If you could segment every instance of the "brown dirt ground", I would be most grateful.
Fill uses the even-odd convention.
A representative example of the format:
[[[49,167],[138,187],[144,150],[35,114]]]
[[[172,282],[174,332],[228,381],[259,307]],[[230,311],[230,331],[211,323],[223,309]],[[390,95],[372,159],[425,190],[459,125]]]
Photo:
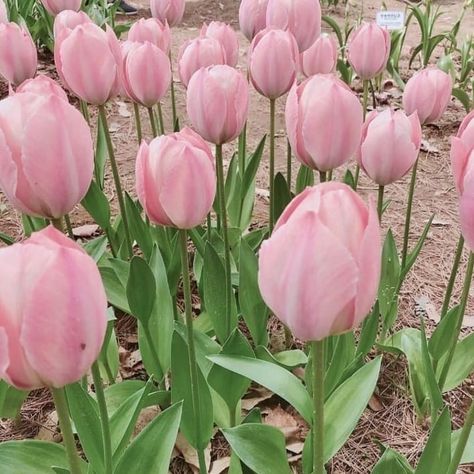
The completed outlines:
[[[424,248],[401,292],[398,327],[419,326],[419,316],[415,314],[415,299],[426,296],[439,310],[448,278],[459,231],[456,197],[449,167],[449,137],[455,133],[465,113],[458,101],[452,101],[445,114],[438,123],[424,128],[424,138],[428,141],[430,152],[421,152],[412,223],[413,241],[419,235],[432,213],[436,215]],[[381,405],[377,410],[366,410],[357,428],[347,443],[331,462],[329,471],[333,474],[354,473],[367,474],[380,455],[375,439],[405,454],[412,463],[416,462],[428,434],[428,426],[418,424],[413,413],[407,387],[406,364],[401,358],[385,357],[377,392]],[[238,0],[194,0],[188,2],[183,24],[173,31],[173,52],[175,68],[178,47],[184,40],[197,36],[202,22],[216,20],[226,21],[238,29]],[[109,103],[108,109],[124,187],[134,194],[134,162],[137,149],[131,103],[119,107],[120,100]],[[51,409],[50,399],[42,391],[31,394],[24,406],[19,423],[0,421],[0,440],[35,436],[39,428],[45,424],[45,416]],[[385,230],[391,227],[400,246],[409,176],[386,189],[386,199],[390,199],[390,205],[384,216],[383,226]],[[268,103],[252,89],[249,126],[249,148],[253,149],[267,131]],[[452,408],[454,429],[460,428],[467,405],[474,392],[474,382],[472,378],[446,397]],[[9,206],[0,192],[0,230],[19,239],[24,237],[19,217]],[[277,109],[277,170],[285,172],[284,99],[279,99]],[[444,14],[437,25],[438,30],[448,30],[457,18],[462,7],[461,1],[443,0],[439,3]],[[410,77],[406,67],[408,53],[418,42],[419,34],[417,26],[412,22],[405,42],[403,78]],[[390,88],[378,96],[380,105],[400,106],[401,92],[394,88]],[[175,75],[180,120],[185,124],[185,91]],[[474,28],[474,15],[472,11],[466,14],[458,37],[461,41]],[[365,0],[364,5],[364,18],[372,19],[382,3],[376,0]],[[90,219],[84,211],[78,208],[71,216],[74,227],[89,223]],[[267,203],[260,195],[257,199],[255,220],[266,219]],[[342,25],[344,21],[344,5],[325,10]],[[361,189],[364,194],[375,196],[377,191],[371,182],[362,176]],[[258,187],[266,189],[267,161],[264,159],[258,177]],[[121,341],[134,332],[133,325],[126,319],[121,322]],[[239,66],[244,69],[248,44],[239,32],[241,47]],[[163,103],[165,122],[168,132],[171,127],[170,101],[168,96]],[[180,457],[173,460],[172,473],[190,472]],[[353,22],[360,14],[361,2],[350,2],[349,19]],[[45,56],[41,64],[42,72],[55,76],[50,57]],[[214,445],[214,460],[216,451],[224,457],[228,451],[218,437]],[[384,2],[388,9],[405,9],[405,2],[391,0]],[[134,0],[141,8],[138,15],[148,17],[147,0]],[[151,136],[146,114],[141,111],[145,137]],[[462,281],[458,277],[453,298],[458,298]],[[107,191],[110,200],[114,200],[114,192],[109,180]],[[7,94],[7,86],[0,81],[0,97]],[[464,466],[460,472],[474,473],[474,466]],[[226,145],[225,150],[228,159],[232,153],[234,145]],[[435,325],[427,317],[425,322],[431,331]],[[468,314],[474,313],[474,303],[470,301]],[[440,47],[436,52],[438,57],[442,52]],[[463,257],[464,266],[467,259],[466,252]],[[298,169],[295,162],[293,176]]]

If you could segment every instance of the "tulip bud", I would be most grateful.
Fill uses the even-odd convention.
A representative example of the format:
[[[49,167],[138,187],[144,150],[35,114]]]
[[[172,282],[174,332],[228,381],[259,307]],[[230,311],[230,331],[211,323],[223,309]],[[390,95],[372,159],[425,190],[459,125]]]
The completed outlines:
[[[266,26],[290,31],[296,39],[299,49],[300,54],[309,48],[320,34],[321,30],[321,9],[319,0],[269,0],[266,15]]]
[[[136,163],[136,180],[137,194],[140,202],[151,221],[159,225],[176,227],[180,229],[190,229],[200,224],[210,211],[215,197],[216,187],[214,160],[208,145],[192,130],[185,128],[180,132],[155,138],[148,146],[144,141],[139,150]]]
[[[171,27],[175,26],[181,22],[184,14],[185,6],[185,0],[150,0],[150,4],[151,12],[153,17],[159,19],[163,23],[167,22]]]
[[[345,184],[331,182],[308,188],[291,201],[279,219],[271,237],[262,244],[259,254],[259,267],[258,282],[263,299],[278,318],[289,327],[295,336],[304,341],[315,341],[352,330],[359,325],[368,314],[376,298],[380,278],[381,256],[380,228],[376,210],[372,202],[367,206],[359,195]]]
[[[17,88],[15,92],[18,93],[28,92],[31,93],[44,96],[52,94],[68,102],[68,98],[65,92],[58,83],[49,77],[43,74],[37,76],[33,79],[29,79],[25,81],[19,86]]]
[[[50,219],[59,218],[68,213],[80,202],[87,192],[92,178],[94,163],[94,154],[90,129],[79,111],[58,95],[39,95],[28,92],[21,92],[0,101],[0,187],[14,207],[26,214]]]
[[[206,140],[215,144],[222,144],[233,140],[240,134],[247,120],[248,108],[248,83],[241,73],[227,65],[219,65],[200,69],[192,77],[189,83],[187,93],[187,111],[190,120],[197,132]]]
[[[235,67],[237,64],[239,56],[239,45],[237,35],[231,26],[225,23],[216,21],[212,21],[209,25],[204,24],[201,30],[201,37],[204,37],[216,39],[220,43],[224,50],[226,55],[226,64],[230,66]]]
[[[307,77],[317,74],[325,74],[334,72],[337,64],[338,50],[336,42],[333,37],[326,34],[322,34],[316,40],[311,47],[301,54],[300,60],[301,70],[303,74]]]
[[[266,29],[259,32],[253,40],[249,49],[248,59],[250,76],[252,83],[259,93],[270,99],[275,99],[288,92],[296,79],[299,55],[296,41],[290,32],[276,29]]]
[[[452,86],[452,80],[450,75],[433,66],[419,71],[412,76],[407,83],[403,95],[403,106],[407,114],[417,113],[421,123],[424,124],[436,122],[442,115],[446,109],[451,96]]]
[[[76,11],[80,10],[81,6],[82,0],[41,0],[41,2],[45,8],[50,14],[54,16],[59,14],[60,12],[68,10],[71,11]]]
[[[373,78],[380,74],[386,67],[390,52],[391,46],[391,38],[387,29],[379,26],[374,22],[370,23],[363,23],[353,34],[349,44],[347,53],[349,62],[356,73],[362,80],[368,80]]]
[[[37,51],[29,32],[12,22],[13,23],[0,23],[0,74],[9,82],[15,85],[21,84],[27,79],[34,77],[37,67]]]
[[[249,41],[252,41],[257,33],[266,28],[266,14],[268,2],[270,0],[242,0],[239,9],[239,19],[240,29]]]
[[[54,22],[53,28],[55,43],[58,41],[61,32],[64,30],[69,33],[77,26],[89,23],[93,23],[89,16],[85,12],[81,11],[76,12],[69,10],[64,10],[55,17]]]
[[[379,185],[385,186],[402,178],[412,167],[417,159],[421,142],[421,126],[416,113],[408,117],[400,110],[395,112],[387,108],[382,112],[373,111],[367,117],[362,129],[362,136],[357,158],[361,167],[368,176]]]
[[[167,54],[169,53],[171,40],[171,36],[170,29],[167,23],[162,24],[157,18],[150,18],[146,19],[142,18],[132,25],[128,34],[128,40],[134,42],[144,43],[148,41],[155,45]]]
[[[451,139],[451,152],[450,152],[452,171],[455,180],[456,188],[459,194],[462,194],[464,190],[464,181],[466,176],[470,175],[474,175],[474,110],[465,117],[460,126],[457,135]]]
[[[346,162],[354,155],[360,142],[363,119],[362,107],[357,97],[347,85],[332,75],[315,75],[297,86],[293,86],[288,96],[285,114],[288,137],[292,148],[297,158],[308,167],[324,172],[334,169]]]
[[[205,38],[200,37],[193,40],[188,41],[181,46],[178,56],[178,71],[181,82],[187,87],[192,76],[196,71],[203,67],[221,64],[226,64],[226,53],[221,43],[217,40],[213,38]]]
[[[8,23],[8,14],[4,0],[0,0],[0,24],[7,23]]]
[[[46,386],[59,388],[77,381],[87,373],[99,354],[104,340],[107,323],[107,301],[101,278],[95,262],[75,243],[51,226],[33,234],[24,242],[0,249],[0,266],[7,275],[0,288],[0,377],[19,389],[30,390]]]

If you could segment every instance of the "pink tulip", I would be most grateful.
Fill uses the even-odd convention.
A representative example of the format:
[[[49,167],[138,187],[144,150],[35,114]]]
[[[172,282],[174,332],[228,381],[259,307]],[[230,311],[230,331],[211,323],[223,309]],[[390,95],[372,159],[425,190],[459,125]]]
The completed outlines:
[[[300,60],[301,70],[303,74],[307,77],[317,74],[325,74],[334,72],[337,64],[338,50],[337,44],[333,37],[326,34],[322,34],[316,40],[311,47],[301,54]]]
[[[459,194],[463,194],[464,190],[464,181],[467,176],[470,181],[474,175],[474,110],[465,117],[460,126],[457,135],[451,139],[451,154],[450,152],[452,169],[455,180],[456,188]]]
[[[240,134],[247,120],[248,108],[248,83],[241,73],[227,65],[219,65],[200,69],[192,77],[189,83],[187,93],[187,110],[190,121],[199,134],[206,140],[215,144],[222,144],[233,140]]]
[[[315,75],[297,86],[293,86],[288,96],[285,114],[288,137],[292,148],[298,159],[308,167],[321,171],[328,171],[338,167],[350,159],[355,153],[359,144],[363,120],[363,114],[361,105],[357,97],[347,85],[332,75]]]
[[[12,22],[13,23],[0,23],[0,74],[10,83],[17,85],[32,77],[36,74],[37,64],[37,51],[29,32]]]
[[[128,33],[128,40],[134,42],[144,43],[148,41],[155,45],[167,54],[169,53],[171,40],[171,36],[170,29],[167,23],[162,24],[157,18],[151,18],[145,19],[143,18],[133,24]]]
[[[431,67],[419,71],[412,76],[407,83],[403,95],[403,106],[407,114],[417,113],[421,123],[424,124],[436,122],[442,115],[446,109],[451,96],[452,86],[452,80],[450,75],[435,67]]]
[[[8,23],[8,14],[4,0],[0,0],[0,24],[7,23]]]
[[[150,0],[150,5],[152,16],[159,19],[163,23],[167,22],[171,27],[175,26],[181,22],[184,14],[185,6],[185,0]]]
[[[201,30],[201,36],[204,37],[213,38],[220,42],[226,54],[226,63],[230,66],[235,67],[237,64],[239,56],[239,45],[237,36],[233,28],[229,25],[225,23],[216,21],[212,21],[209,25],[204,24]]]
[[[188,41],[181,46],[178,56],[178,71],[181,82],[187,87],[191,78],[196,71],[203,67],[222,64],[226,64],[226,53],[221,43],[217,40],[213,38],[201,37]]]
[[[252,41],[255,35],[266,27],[266,14],[268,2],[270,0],[242,0],[239,9],[239,19],[240,29],[249,41]]]
[[[54,16],[65,10],[76,11],[80,10],[81,6],[82,0],[41,0],[41,2],[45,8],[50,14]]]
[[[44,96],[52,94],[68,102],[68,98],[65,92],[58,83],[49,77],[43,74],[37,76],[33,79],[29,79],[25,81],[19,86],[17,88],[15,92],[18,93],[28,92]]]
[[[155,138],[148,146],[144,141],[139,150],[136,163],[136,184],[138,198],[150,220],[159,225],[176,227],[180,229],[189,229],[199,225],[210,211],[215,197],[216,187],[214,159],[208,145],[192,130],[185,128],[180,132]]]
[[[106,32],[91,22],[80,25],[69,31],[65,28],[59,30],[59,36],[55,45],[55,62],[59,75],[65,80],[65,85],[81,99],[91,104],[102,105],[119,92],[121,80],[120,73],[120,67],[122,60],[122,55],[119,43],[113,31],[108,26]]]
[[[23,91],[0,101],[0,187],[14,207],[24,213],[49,219],[58,218],[70,212],[73,208],[85,195],[91,182],[94,164],[93,146],[90,129],[79,111],[58,95],[38,95]]]
[[[291,201],[278,221],[271,237],[262,244],[259,255],[259,287],[264,300],[278,318],[289,327],[295,336],[304,341],[316,341],[352,330],[360,324],[369,312],[376,298],[380,278],[381,254],[380,228],[376,211],[372,201],[368,207],[357,193],[344,184],[332,182],[308,188]]]
[[[267,8],[266,19],[266,26],[281,29],[287,29],[294,35],[301,53],[309,48],[320,34],[321,30],[321,9],[319,0],[269,0]]]
[[[67,32],[61,34],[67,34],[71,32],[75,27],[80,25],[89,23],[93,23],[89,16],[85,12],[81,11],[76,12],[71,10],[64,10],[55,17],[53,27],[55,43],[60,39],[59,36],[64,29]]]
[[[6,276],[0,288],[0,378],[21,390],[30,390],[46,386],[58,388],[77,381],[86,374],[99,354],[104,340],[107,323],[107,300],[99,272],[95,263],[78,245],[51,226],[33,234],[26,242],[0,249],[0,265]]]
[[[161,101],[171,83],[171,75],[170,62],[167,55],[159,48],[148,41],[144,44],[136,43],[132,43],[125,56],[123,62],[123,83],[125,91],[132,100],[149,108]]]
[[[251,44],[248,55],[249,69],[250,76],[252,83],[259,93],[270,99],[275,99],[288,92],[295,81],[297,72],[299,55],[296,41],[290,32],[276,29],[266,29],[261,31],[256,35]]]
[[[386,67],[390,52],[391,46],[391,39],[390,34],[387,29],[379,26],[374,22],[370,23],[363,23],[353,34],[350,40],[347,53],[349,62],[356,73],[362,80],[368,80],[373,78],[380,74]]]
[[[417,159],[421,142],[421,125],[416,114],[407,117],[403,111],[395,111],[387,109],[382,112],[373,111],[367,117],[362,129],[362,136],[357,158],[361,167],[369,177],[379,185],[385,186],[402,178],[412,167]]]

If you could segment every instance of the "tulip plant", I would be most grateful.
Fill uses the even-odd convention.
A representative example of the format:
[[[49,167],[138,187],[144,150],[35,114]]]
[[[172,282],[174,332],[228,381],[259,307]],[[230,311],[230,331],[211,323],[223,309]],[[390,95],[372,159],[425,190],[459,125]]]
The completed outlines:
[[[151,17],[133,23],[125,41],[115,34],[122,31],[93,16],[90,2],[43,0],[35,5],[50,23],[51,42],[58,81],[38,72],[37,38],[20,19],[20,2],[0,0],[0,73],[9,85],[9,95],[0,101],[0,190],[21,218],[25,236],[20,242],[1,232],[0,265],[5,275],[0,286],[0,417],[17,418],[29,392],[43,387],[49,390],[58,418],[62,444],[37,440],[0,442],[0,462],[4,473],[128,474],[169,472],[173,449],[185,443],[196,457],[196,473],[215,472],[207,455],[217,435],[229,445],[229,473],[286,474],[323,474],[353,432],[384,375],[382,362],[390,352],[408,361],[408,392],[416,417],[429,433],[414,465],[388,445],[372,464],[372,473],[455,474],[460,464],[473,462],[472,441],[474,402],[470,399],[462,428],[454,432],[447,392],[457,388],[474,370],[474,334],[462,334],[474,268],[474,114],[467,114],[450,143],[454,198],[459,202],[460,235],[436,328],[404,327],[399,312],[399,296],[429,234],[432,216],[419,236],[413,235],[412,215],[422,140],[427,125],[440,122],[453,94],[453,78],[440,67],[428,64],[439,38],[431,33],[439,13],[412,7],[422,30],[422,41],[412,55],[422,54],[422,67],[403,82],[399,66],[406,30],[393,35],[373,21],[344,27],[344,36],[335,19],[324,17],[337,37],[321,33],[321,8],[318,0],[242,0],[239,11],[240,29],[249,42],[246,69],[239,62],[239,37],[230,25],[215,20],[204,24],[198,36],[176,47],[171,30],[183,20],[185,0],[150,0]],[[299,416],[305,437],[297,472],[291,469],[283,432],[263,420],[259,409],[244,410],[244,400],[251,385],[266,387],[284,408]],[[134,191],[127,192],[116,155],[120,145],[110,130],[110,104],[116,96],[133,104],[136,142]],[[121,380],[117,320],[132,315],[145,376],[139,379]],[[252,125],[249,109],[252,88],[269,101],[268,131],[251,151],[246,137]],[[402,233],[388,227],[394,222],[385,191],[410,173]],[[387,69],[404,88],[401,104],[379,107],[375,91]],[[70,215],[79,204],[99,227],[98,237],[76,241]],[[258,170],[268,158],[268,218],[256,219],[254,211]],[[281,102],[284,110],[287,175],[276,172],[276,112]],[[463,60],[454,83],[469,88],[470,59]],[[136,435],[139,416],[150,406],[159,413]],[[285,331],[285,346],[278,352],[272,345],[270,328]],[[457,280],[463,281],[459,302],[452,304]],[[459,275],[463,253],[469,253],[465,275]],[[163,108],[170,91],[169,117]],[[183,86],[175,89],[173,70]],[[186,111],[177,109],[181,93]],[[295,180],[292,175],[294,165],[300,166]],[[108,193],[114,187],[115,207]],[[104,11],[117,7],[102,3]],[[449,35],[454,46],[457,32]]]

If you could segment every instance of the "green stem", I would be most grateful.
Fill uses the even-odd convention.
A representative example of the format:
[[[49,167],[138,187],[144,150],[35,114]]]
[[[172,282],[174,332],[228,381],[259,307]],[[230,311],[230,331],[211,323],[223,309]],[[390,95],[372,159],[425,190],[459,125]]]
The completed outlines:
[[[133,102],[134,113],[135,119],[136,128],[138,145],[140,145],[142,141],[142,131],[140,115],[139,109],[139,105],[135,102]]]
[[[312,367],[312,386],[313,408],[313,424],[312,428],[313,452],[313,474],[325,474],[324,461],[324,373],[324,340],[320,341],[311,341]]]
[[[247,127],[247,123],[245,123],[244,127],[238,139],[238,146],[239,168],[239,173],[242,179],[244,175],[246,167],[246,143]]]
[[[156,371],[155,376],[159,383],[163,378],[163,374],[161,366],[158,355],[156,351],[153,339],[151,334],[149,328],[144,325],[142,325],[143,330],[147,344],[148,344],[155,368]]]
[[[104,231],[106,235],[107,239],[109,243],[111,252],[113,257],[116,258],[117,254],[116,250],[115,249],[115,245],[113,241],[111,232],[109,228],[105,228]]]
[[[70,218],[68,214],[65,214],[64,217],[65,222],[67,231],[69,238],[73,239],[74,241],[74,235],[72,226]]]
[[[270,146],[269,169],[269,181],[270,199],[269,222],[269,234],[271,235],[273,231],[274,223],[274,185],[275,163],[275,99],[270,99]]]
[[[287,181],[288,187],[291,194],[292,184],[292,151],[291,146],[289,140],[287,140]]]
[[[107,406],[100,372],[97,362],[95,362],[91,369],[99,411],[101,424],[104,455],[104,474],[112,474],[113,470],[112,457],[112,451],[111,436]]]
[[[123,222],[126,242],[127,249],[129,257],[131,257],[133,253],[132,248],[132,242],[130,234],[128,219],[126,211],[122,188],[120,180],[120,177],[116,161],[112,140],[109,131],[105,109],[104,105],[99,105],[99,114],[102,123],[107,145],[110,162],[118,200],[120,210]]]
[[[320,179],[320,183],[323,183],[327,181],[327,176],[326,172],[320,171],[319,173]]]
[[[173,123],[172,124],[172,130],[174,131],[176,126],[177,118],[176,101],[175,94],[175,90],[173,76],[173,71],[172,60],[171,51],[170,49],[169,56],[171,72],[171,82],[170,86],[171,94],[172,116]]]
[[[80,110],[86,121],[89,126],[90,126],[90,116],[89,114],[87,102],[86,102],[81,99],[80,102]]]
[[[379,221],[381,224],[382,220],[383,205],[384,191],[384,187],[383,185],[379,185],[378,192],[378,202],[377,206]]]
[[[188,256],[187,243],[187,233],[185,229],[179,230],[180,236],[180,249],[182,270],[185,310],[185,314],[187,333],[188,350],[190,371],[191,387],[193,409],[195,416],[195,420],[196,440],[200,437],[201,418],[199,390],[198,383],[198,369],[197,365],[193,329],[192,305]],[[199,469],[201,474],[206,474],[207,470],[205,461],[204,450],[198,448]]]
[[[406,263],[408,252],[409,234],[410,230],[411,218],[413,199],[415,187],[417,172],[418,162],[417,158],[413,167],[409,189],[407,206],[405,222],[404,237],[403,243],[402,258],[402,263],[401,268],[404,269]]]
[[[158,114],[158,119],[159,131],[160,135],[163,135],[165,133],[164,124],[163,114],[161,104],[161,102],[158,102],[157,106]]]
[[[441,312],[441,319],[446,315],[449,309],[450,300],[451,298],[455,282],[464,245],[464,238],[462,234],[460,235],[457,246],[454,260],[450,276],[448,283],[446,292]]]
[[[211,213],[209,212],[207,216],[207,241],[211,241],[212,224],[211,217]]]
[[[217,172],[218,190],[219,196],[218,196],[222,225],[222,231],[224,244],[225,260],[225,280],[226,302],[226,312],[225,316],[226,328],[226,338],[231,334],[231,305],[232,295],[231,276],[230,251],[228,235],[227,214],[225,199],[224,176],[222,149],[222,145],[216,145],[216,164]]]
[[[153,113],[153,109],[150,107],[147,108],[149,117],[150,123],[152,130],[153,138],[157,137],[158,135],[157,124],[156,126],[155,118]]]
[[[67,456],[70,468],[70,474],[81,474],[81,461],[76,450],[76,446],[70,420],[64,388],[51,388],[53,398],[58,416],[60,427]]]
[[[51,219],[51,224],[58,230],[63,233],[64,233],[64,229],[63,225],[62,218],[58,218],[56,219]]]

